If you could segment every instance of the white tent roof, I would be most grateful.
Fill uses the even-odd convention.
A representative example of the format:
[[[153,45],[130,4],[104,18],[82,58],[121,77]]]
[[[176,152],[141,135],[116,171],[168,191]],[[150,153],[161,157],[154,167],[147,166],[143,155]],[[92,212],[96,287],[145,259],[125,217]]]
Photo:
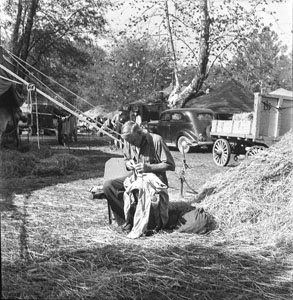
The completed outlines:
[[[104,116],[108,114],[109,112],[104,110],[102,107],[98,106],[96,107],[95,107],[83,113],[85,114],[85,115],[90,117],[93,118],[94,118],[100,115]]]
[[[293,95],[293,91],[290,91],[283,88],[280,88],[274,91],[269,93],[271,95],[282,96],[287,97],[291,97],[292,99]]]

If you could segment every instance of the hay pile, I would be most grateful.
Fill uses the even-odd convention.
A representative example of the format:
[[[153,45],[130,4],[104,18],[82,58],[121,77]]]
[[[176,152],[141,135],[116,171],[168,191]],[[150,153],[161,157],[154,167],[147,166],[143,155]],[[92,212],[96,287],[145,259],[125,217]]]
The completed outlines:
[[[206,183],[203,187],[195,201],[201,203],[217,220],[219,229],[228,239],[238,239],[247,240],[251,242],[258,242],[293,247],[293,196],[292,192],[293,184],[293,134],[291,130],[277,143],[270,148],[257,154],[249,159],[244,161],[237,167],[232,170],[230,169],[225,172],[218,175],[210,182]]]

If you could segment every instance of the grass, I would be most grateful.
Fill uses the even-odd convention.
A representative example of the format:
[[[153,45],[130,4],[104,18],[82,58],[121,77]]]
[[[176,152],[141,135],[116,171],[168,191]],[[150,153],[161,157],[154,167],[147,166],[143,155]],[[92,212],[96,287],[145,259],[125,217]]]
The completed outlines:
[[[2,299],[149,299],[252,299],[288,300],[293,298],[292,249],[292,166],[292,150],[289,146],[293,133],[289,133],[280,143],[234,168],[229,168],[203,185],[195,199],[197,206],[202,206],[217,219],[217,229],[205,236],[175,232],[162,232],[153,236],[132,240],[127,239],[115,224],[109,226],[107,220],[107,206],[103,200],[91,201],[85,191],[90,187],[102,184],[102,170],[96,170],[96,177],[90,176],[83,163],[76,167],[79,175],[67,174],[46,177],[32,175],[23,179],[23,185],[28,179],[27,188],[18,189],[9,182],[3,194],[3,202],[11,204],[2,206],[1,221]],[[108,156],[98,151],[86,166],[91,169],[102,167]],[[33,182],[40,180],[53,180],[54,184],[46,184],[41,187],[30,188]],[[193,173],[187,179],[194,189],[198,189],[197,181],[192,179]],[[87,160],[87,151],[80,150],[84,164]],[[172,198],[178,191],[171,189],[170,194]]]

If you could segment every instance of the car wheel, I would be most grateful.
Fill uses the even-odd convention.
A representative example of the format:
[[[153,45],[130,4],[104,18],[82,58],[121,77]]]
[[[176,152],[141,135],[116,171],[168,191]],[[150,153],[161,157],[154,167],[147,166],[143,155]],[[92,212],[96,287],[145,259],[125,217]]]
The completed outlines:
[[[190,140],[186,137],[184,136],[180,136],[177,141],[177,146],[178,150],[182,153],[187,153],[189,152],[191,147],[190,148],[189,142],[190,144]]]

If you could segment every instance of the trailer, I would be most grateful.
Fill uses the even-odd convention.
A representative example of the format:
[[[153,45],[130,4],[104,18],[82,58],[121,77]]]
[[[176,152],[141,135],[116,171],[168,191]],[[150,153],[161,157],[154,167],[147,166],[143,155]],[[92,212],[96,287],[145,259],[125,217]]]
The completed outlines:
[[[247,158],[268,147],[280,140],[281,136],[293,128],[293,98],[289,96],[267,95],[256,93],[254,95],[254,112],[246,113],[233,114],[232,120],[213,120],[210,134],[214,142],[212,153],[215,164],[223,167],[228,165],[232,154],[234,155],[234,161],[238,160],[239,155],[245,155]]]

